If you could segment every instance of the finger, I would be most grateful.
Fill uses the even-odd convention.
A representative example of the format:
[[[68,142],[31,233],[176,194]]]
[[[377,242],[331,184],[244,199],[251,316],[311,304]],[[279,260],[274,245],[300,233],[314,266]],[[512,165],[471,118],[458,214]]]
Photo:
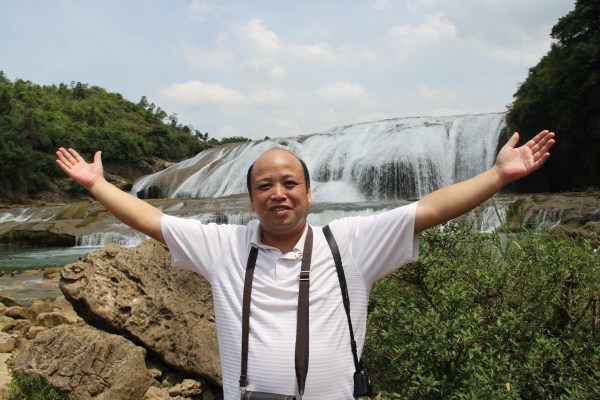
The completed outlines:
[[[555,143],[555,141],[554,139],[550,139],[536,152],[542,156],[546,154],[549,154],[549,151]]]
[[[78,152],[71,148],[69,148],[69,152],[70,154],[76,162],[85,162],[85,161],[78,153]]]
[[[70,171],[70,167],[63,162],[63,161],[59,159],[60,160],[56,160],[56,162],[61,169],[66,173],[69,173]]]
[[[543,130],[531,139],[528,143],[529,147],[532,148],[536,145],[541,142],[544,142],[549,139],[548,135],[552,133],[547,130]],[[553,136],[553,132],[552,135],[550,136]]]
[[[69,160],[69,155],[65,149],[64,148],[60,148],[56,153],[56,154],[58,158],[57,163],[59,160],[61,164],[70,169],[71,163]]]

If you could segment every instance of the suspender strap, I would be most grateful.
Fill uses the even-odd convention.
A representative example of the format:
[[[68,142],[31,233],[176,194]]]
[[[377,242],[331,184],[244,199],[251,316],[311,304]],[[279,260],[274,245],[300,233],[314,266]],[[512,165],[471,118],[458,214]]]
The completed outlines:
[[[299,279],[299,287],[295,355],[295,367],[300,396],[304,393],[305,384],[308,370],[309,350],[309,289],[310,269],[312,254],[313,235],[312,228],[308,226],[302,257],[301,269]],[[245,388],[248,384],[247,368],[248,364],[249,320],[253,276],[258,252],[258,248],[252,247],[247,262],[243,296],[242,321],[242,344],[240,386]]]
[[[303,251],[300,276],[299,281],[299,288],[297,318],[296,343],[295,350],[295,367],[300,396],[304,394],[305,383],[308,369],[309,355],[309,294],[310,272],[313,242],[313,236],[312,229],[309,225],[306,237]]]
[[[343,302],[347,317],[351,342],[350,342],[353,355],[356,372],[362,371],[357,353],[357,345],[354,337],[352,323],[350,315],[350,302],[344,271],[339,249],[331,231],[328,225],[327,225],[322,229],[331,250],[336,267],[337,272],[343,299]]]
[[[240,387],[246,387],[248,384],[247,374],[248,352],[249,330],[250,301],[252,288],[254,270],[258,252],[258,248],[253,246],[251,249],[247,262],[244,286],[243,297],[242,324],[242,353],[240,383]]]

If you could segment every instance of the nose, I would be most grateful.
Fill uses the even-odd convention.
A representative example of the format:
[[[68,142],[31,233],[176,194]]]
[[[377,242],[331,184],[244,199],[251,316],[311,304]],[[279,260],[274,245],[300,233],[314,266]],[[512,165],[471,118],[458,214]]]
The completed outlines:
[[[279,184],[272,186],[271,197],[271,198],[276,199],[281,199],[285,198],[287,191],[287,189],[282,185],[277,185]]]

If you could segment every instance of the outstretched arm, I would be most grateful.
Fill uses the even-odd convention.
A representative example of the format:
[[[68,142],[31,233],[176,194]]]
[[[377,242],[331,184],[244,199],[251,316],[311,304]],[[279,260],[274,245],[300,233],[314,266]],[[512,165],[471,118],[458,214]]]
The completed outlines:
[[[467,180],[440,189],[420,199],[418,203],[415,226],[415,234],[438,224],[446,222],[471,210],[488,199],[509,183],[524,177],[541,167],[550,155],[549,151],[555,142],[554,133],[544,130],[522,146],[516,147],[519,140],[519,134],[515,133],[499,152],[494,166],[481,174]]]
[[[103,170],[100,151],[96,152],[93,163],[87,163],[75,150],[60,148],[57,152],[57,163],[66,174],[78,183],[82,185],[102,204],[116,217],[124,223],[164,244],[164,240],[161,229],[161,218],[163,214],[160,210],[152,206],[146,202],[119,189],[104,179]]]

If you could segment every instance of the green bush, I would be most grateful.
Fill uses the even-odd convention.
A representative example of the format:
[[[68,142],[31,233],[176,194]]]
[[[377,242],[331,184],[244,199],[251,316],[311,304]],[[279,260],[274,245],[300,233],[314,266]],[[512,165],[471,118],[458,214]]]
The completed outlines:
[[[67,395],[59,392],[47,383],[26,375],[14,375],[8,384],[7,387],[9,391],[4,400],[74,400]]]
[[[421,236],[421,259],[403,267],[377,284],[372,294],[364,359],[383,398],[421,399],[600,399],[600,341],[598,335],[598,315],[600,271],[600,238],[573,238],[557,234],[536,235],[530,234],[491,235],[478,233],[452,222],[443,228],[429,230]]]

